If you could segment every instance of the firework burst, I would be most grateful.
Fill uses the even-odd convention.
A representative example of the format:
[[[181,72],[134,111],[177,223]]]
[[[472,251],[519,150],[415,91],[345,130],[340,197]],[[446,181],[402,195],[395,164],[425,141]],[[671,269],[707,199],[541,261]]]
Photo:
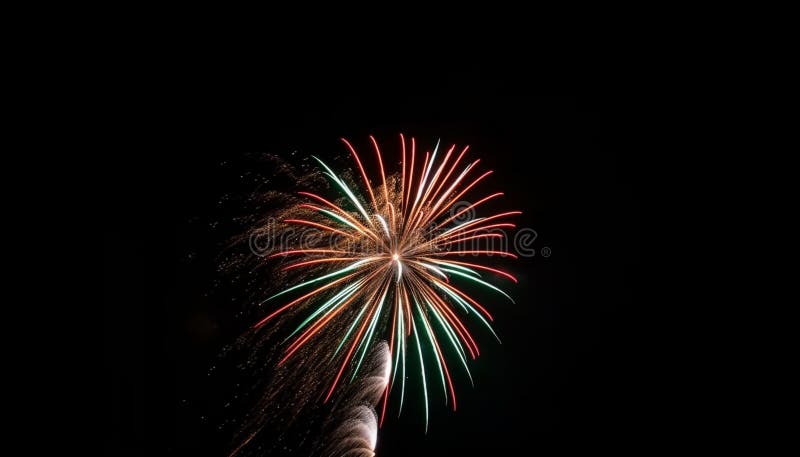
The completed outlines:
[[[426,430],[428,411],[428,383],[423,354],[429,350],[436,363],[432,373],[440,379],[445,398],[456,409],[456,395],[450,373],[452,363],[460,364],[472,381],[466,359],[478,357],[479,349],[465,321],[485,326],[494,334],[490,324],[492,317],[485,307],[460,288],[469,283],[496,292],[511,300],[507,294],[487,280],[486,275],[516,282],[509,273],[478,263],[477,258],[487,255],[516,258],[512,253],[491,248],[504,234],[501,230],[515,227],[507,220],[521,212],[511,211],[475,218],[476,208],[504,194],[498,193],[487,195],[470,204],[459,205],[472,189],[490,175],[492,171],[478,172],[479,160],[464,162],[468,146],[457,152],[455,144],[442,154],[438,141],[432,152],[418,154],[415,138],[408,140],[400,134],[400,171],[387,176],[378,142],[370,135],[380,174],[380,181],[374,185],[370,181],[358,153],[348,141],[343,139],[357,167],[361,183],[357,185],[344,179],[315,156],[323,173],[332,183],[339,195],[323,196],[309,192],[300,192],[301,201],[282,222],[287,226],[313,230],[314,237],[270,255],[268,259],[283,259],[283,271],[300,273],[298,282],[265,300],[272,303],[296,294],[253,326],[259,328],[283,313],[299,313],[304,318],[287,339],[279,364],[283,364],[308,344],[323,337],[331,347],[330,357],[338,366],[326,389],[325,402],[330,399],[345,376],[355,378],[366,354],[380,340],[387,339],[391,361],[391,379],[383,393],[380,421],[384,419],[389,394],[399,376],[400,402],[398,413],[402,410],[406,387],[406,358],[418,358],[425,401]],[[449,345],[456,356],[449,364],[442,347]]]

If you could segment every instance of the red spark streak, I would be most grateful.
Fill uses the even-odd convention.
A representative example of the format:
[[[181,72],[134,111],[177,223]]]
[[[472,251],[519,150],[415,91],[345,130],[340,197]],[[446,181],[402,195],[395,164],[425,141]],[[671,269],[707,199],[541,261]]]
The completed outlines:
[[[327,284],[285,305],[264,318],[253,326],[254,329],[262,325],[276,315],[288,308],[317,293],[323,290],[330,288],[338,283],[355,276],[359,272],[349,275]]]
[[[499,274],[508,278],[516,283],[518,282],[516,278],[510,274],[500,270],[488,267],[482,265],[464,262],[459,261],[447,260],[448,263],[453,263],[480,269],[490,271]]]
[[[354,237],[354,235],[333,228],[328,226],[310,221],[303,220],[297,219],[285,219],[284,222],[301,224],[302,225],[306,225],[316,227],[324,230],[343,235],[349,237]]]
[[[346,139],[342,138],[340,139],[347,145],[356,161],[357,165],[359,168],[366,187],[369,192],[371,199],[373,203],[373,209],[378,207],[370,184],[365,171],[358,155],[355,150],[349,142]]]
[[[340,369],[324,401],[326,404],[336,387],[340,378],[361,338],[361,337],[377,307],[377,302],[370,310],[369,314],[362,325],[348,352]]]

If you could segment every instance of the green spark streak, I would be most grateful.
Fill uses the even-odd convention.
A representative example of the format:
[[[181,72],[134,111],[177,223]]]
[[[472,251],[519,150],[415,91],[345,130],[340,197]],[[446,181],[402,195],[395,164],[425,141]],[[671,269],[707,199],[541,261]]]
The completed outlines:
[[[311,156],[316,160],[328,171],[327,175],[333,179],[342,189],[348,196],[367,221],[371,224],[371,221],[366,212],[358,200],[353,193],[345,183],[339,178],[335,174],[327,165],[318,158],[314,156]]]
[[[463,303],[466,303],[457,296],[451,293],[449,290],[442,286],[438,283],[434,281],[433,284],[435,285],[441,289],[450,296],[455,296],[456,300],[456,303],[460,305],[464,310],[467,314],[469,314],[469,310],[473,307],[468,307]]]
[[[447,196],[451,194],[457,185],[466,175],[473,167],[476,163],[471,163],[473,164],[468,165],[464,170],[459,176],[447,190],[447,191],[443,193],[441,197],[438,201],[434,206],[434,210],[438,208],[446,198]]]
[[[356,289],[364,282],[362,280],[347,287],[326,302],[321,306],[311,315],[302,322],[284,341],[284,342],[293,336],[321,313],[331,306],[333,306],[330,311],[326,312],[325,317],[340,304],[345,301],[355,293],[358,291]]]
[[[405,335],[401,333],[402,317],[402,302],[398,297],[397,304],[396,311],[395,311],[397,323],[395,331],[397,335],[396,342],[395,358],[392,370],[392,376],[391,385],[393,385],[395,381],[400,354],[400,343],[401,339],[404,339]]]
[[[513,299],[506,293],[500,289],[480,279],[475,278],[475,277],[464,274],[464,273],[446,268],[443,267],[442,270],[449,272],[473,281],[488,287],[498,292],[506,297],[513,303],[515,303]]]
[[[399,320],[400,332],[398,340],[402,339],[402,342],[398,341],[398,347],[402,350],[401,359],[402,363],[401,386],[401,396],[399,409],[398,414],[398,418],[402,412],[403,400],[404,400],[405,374],[405,355],[406,351],[405,336],[405,330],[403,321],[404,317],[403,311],[401,306],[400,311],[401,320]]]
[[[418,351],[420,365],[421,371],[420,369],[423,385],[423,390],[425,402],[425,433],[427,433],[428,425],[428,402],[427,387],[426,382],[424,365],[421,345],[419,340],[418,333],[416,329],[415,319],[412,319],[412,332],[414,335]]]
[[[445,399],[445,404],[447,404],[448,395],[447,394],[447,388],[444,371],[441,363],[440,356],[437,349],[436,341],[429,324],[421,308],[417,302],[417,309],[424,326],[429,341],[439,370],[443,388]]]
[[[371,258],[360,260],[344,268],[323,276],[310,280],[289,288],[270,297],[263,301],[262,304],[268,301],[278,297],[292,291],[305,286],[311,284],[324,280],[355,269],[364,264],[376,260]]]
[[[426,301],[427,304],[434,316],[443,328],[448,336],[451,340],[457,342],[454,346],[458,353],[466,357],[466,354],[461,345],[458,339],[452,329],[452,326],[446,321],[444,319],[435,306],[434,306],[428,301]]]
[[[360,367],[369,346],[369,341],[371,341],[374,331],[378,321],[381,316],[380,313],[386,296],[388,292],[388,286],[382,296],[377,309],[371,322],[369,328],[367,337],[363,339],[360,344],[363,346],[360,358],[351,378],[351,383],[356,375]]]
[[[474,270],[464,266],[456,264],[450,263],[450,262],[431,259],[426,259],[426,260],[439,265],[444,265],[448,267],[455,268],[462,271],[481,277],[483,276],[480,273]]]
[[[439,237],[449,234],[460,228],[464,227],[465,225],[474,223],[482,220],[486,218],[484,217],[479,217],[481,218],[472,219],[456,226],[440,234]]]
[[[464,307],[472,310],[486,327],[495,337],[502,345],[501,341],[492,328],[490,324],[486,321],[484,317],[467,302],[457,295],[453,293],[448,289],[437,282],[432,283],[442,290],[449,296]]]
[[[425,263],[425,262],[416,261],[412,263],[415,263],[422,266],[426,269],[427,269],[436,273],[444,279],[446,280],[448,279],[446,275],[442,272],[442,270],[435,266],[430,264]]]
[[[439,138],[432,154],[431,159],[428,165],[428,167],[421,182],[416,198],[415,205],[417,200],[418,201],[422,194],[422,192],[425,187],[428,176],[435,160],[440,142]]]
[[[445,331],[446,334],[452,345],[456,350],[456,352],[474,388],[474,383],[466,361],[466,355],[462,346],[456,335],[454,334],[450,325],[446,323],[440,315],[439,311],[429,303],[428,303],[433,315]]]
[[[332,357],[332,360],[336,356],[341,349],[344,344],[345,343],[356,326],[360,321],[361,318],[365,312],[369,307],[364,306],[356,317],[356,318],[347,332],[344,337],[339,344],[337,348]]]
[[[402,304],[398,302],[397,311],[394,313],[397,314],[397,325],[394,332],[397,332],[397,339],[395,342],[396,349],[394,355],[394,363],[392,367],[392,385],[394,385],[394,380],[397,376],[397,365],[400,361],[400,339],[406,336],[399,332],[401,324],[400,321],[400,317],[403,311],[400,307]]]
[[[319,211],[338,221],[343,223],[359,232],[362,231],[358,227],[346,219],[335,213],[331,211],[321,208],[317,211]]]

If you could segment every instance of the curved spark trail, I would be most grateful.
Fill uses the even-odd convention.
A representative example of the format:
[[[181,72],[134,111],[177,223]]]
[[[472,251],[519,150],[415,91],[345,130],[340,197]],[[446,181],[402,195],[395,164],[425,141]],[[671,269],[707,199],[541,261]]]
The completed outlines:
[[[416,379],[423,385],[427,431],[429,387],[440,384],[446,401],[456,410],[457,400],[451,373],[456,364],[472,379],[466,360],[481,354],[469,327],[475,324],[486,327],[493,335],[491,313],[464,289],[472,285],[512,301],[510,296],[490,281],[517,281],[510,273],[480,263],[483,257],[517,258],[513,253],[496,247],[506,236],[502,230],[515,227],[508,220],[521,212],[509,211],[478,217],[474,215],[486,202],[499,199],[503,193],[478,194],[469,206],[462,203],[492,172],[478,172],[480,160],[466,160],[468,147],[457,149],[455,145],[443,150],[438,141],[432,151],[417,151],[417,140],[399,135],[400,173],[387,174],[378,142],[370,135],[371,146],[378,165],[375,182],[371,181],[361,157],[352,143],[342,139],[353,160],[359,182],[348,179],[314,156],[315,161],[336,192],[322,195],[309,191],[299,192],[299,203],[285,211],[281,223],[290,231],[313,234],[269,256],[266,261],[282,261],[282,270],[295,273],[300,279],[287,284],[286,288],[263,301],[265,311],[254,327],[258,329],[288,312],[302,319],[284,342],[279,366],[303,354],[308,345],[327,344],[332,351],[316,363],[333,367],[322,400],[327,403],[337,391],[357,377],[365,357],[380,339],[387,339],[390,380],[383,389],[379,420],[384,421],[389,394],[399,383],[399,415],[403,406],[407,379]],[[406,373],[408,361],[421,369],[414,377]]]
[[[332,431],[326,434],[327,447],[323,453],[326,457],[355,456],[372,457],[377,443],[378,419],[375,407],[379,403],[389,381],[391,362],[391,355],[386,342],[380,342],[375,348],[371,357],[371,368],[367,370],[368,374],[361,382],[349,386],[343,397],[332,414],[332,423],[338,424]]]

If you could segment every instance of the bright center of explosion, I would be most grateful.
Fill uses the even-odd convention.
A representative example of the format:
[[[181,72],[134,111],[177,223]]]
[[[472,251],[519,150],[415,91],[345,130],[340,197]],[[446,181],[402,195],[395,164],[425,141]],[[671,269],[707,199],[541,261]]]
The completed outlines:
[[[396,252],[394,253],[393,253],[391,257],[393,262],[396,262],[397,266],[397,272],[396,281],[399,282],[401,278],[403,269],[402,261],[401,263],[399,254]]]

